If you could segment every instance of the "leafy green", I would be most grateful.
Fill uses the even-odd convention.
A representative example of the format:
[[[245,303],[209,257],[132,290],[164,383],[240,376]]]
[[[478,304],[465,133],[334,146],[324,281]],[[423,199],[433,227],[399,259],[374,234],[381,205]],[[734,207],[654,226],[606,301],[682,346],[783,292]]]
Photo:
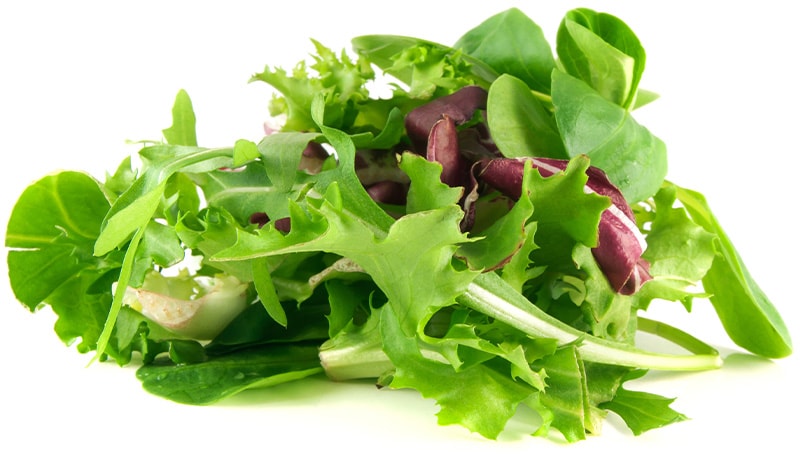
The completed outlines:
[[[555,108],[555,119],[569,156],[586,155],[592,159],[592,164],[606,172],[612,182],[618,187],[629,202],[635,203],[646,199],[657,193],[667,173],[666,147],[663,142],[634,120],[629,112],[610,102],[582,81],[556,69],[553,74],[553,104]]]
[[[172,110],[173,125],[162,132],[168,144],[188,146],[197,146],[196,129],[196,120],[191,100],[188,94],[185,90],[180,90],[177,95]]]
[[[639,435],[649,430],[677,422],[687,420],[686,416],[668,407],[674,400],[645,392],[628,390],[621,386],[610,401],[601,404],[601,408],[610,410],[619,415],[634,434]],[[631,379],[643,376],[642,372],[638,371],[629,374],[626,379]]]
[[[488,120],[490,130],[499,149],[511,157],[532,155],[556,158],[568,158],[554,118],[541,101],[532,94],[530,88],[521,80],[508,74],[504,74],[494,81],[489,89],[487,109],[492,115]]]
[[[259,348],[252,348],[233,355],[222,356],[198,363],[176,367],[170,362],[163,364],[155,363],[141,367],[137,372],[137,376],[146,390],[178,402],[199,405],[210,404],[248,389],[266,387],[300,379],[323,372],[317,356],[318,346],[312,343],[263,346]]]
[[[383,35],[367,35],[354,38],[351,42],[355,51],[388,74],[398,79],[408,86],[407,94],[414,99],[428,99],[450,93],[467,84],[486,86],[499,75],[497,71],[471,55],[462,53],[461,50],[419,38]]]
[[[676,186],[678,198],[695,221],[707,231],[716,235],[716,253],[710,268],[702,279],[703,288],[711,295],[710,300],[730,337],[739,345],[755,353],[768,357],[780,358],[789,355],[792,350],[791,339],[787,328],[777,310],[749,273],[741,257],[713,214],[704,197],[697,192]]]
[[[675,206],[676,187],[666,184],[654,197],[652,203],[656,210],[655,217],[651,223],[647,239],[648,247],[643,256],[651,262],[650,273],[654,278],[646,284],[636,296],[639,298],[639,307],[645,309],[652,299],[657,298],[680,301],[689,308],[693,298],[708,296],[696,289],[696,282],[702,279],[711,266],[715,256],[714,243],[716,236],[691,220],[684,208]]]
[[[568,12],[560,25],[557,37],[557,49],[559,60],[566,72],[581,79],[587,83],[606,99],[626,109],[631,109],[636,101],[638,86],[645,67],[645,52],[639,40],[630,28],[618,18],[606,13],[601,13],[585,8],[578,8]]]
[[[654,95],[638,88],[646,54],[632,30],[617,17],[582,8],[567,12],[556,37],[557,64],[539,26],[514,7],[468,30],[452,47],[413,37],[372,35],[353,38],[354,58],[314,42],[313,63],[300,62],[292,71],[268,67],[252,77],[276,89],[269,110],[286,118],[283,126],[259,140],[237,139],[227,148],[198,147],[194,109],[187,93],[179,90],[172,107],[173,124],[162,132],[165,141],[141,147],[138,172],[127,157],[102,181],[70,171],[46,176],[22,192],[9,219],[6,240],[10,283],[17,299],[32,311],[48,305],[58,316],[54,331],[66,344],[79,340],[77,350],[125,365],[137,360],[138,376],[147,392],[180,402],[204,406],[252,388],[275,386],[323,373],[332,380],[373,378],[381,386],[415,389],[438,403],[440,424],[459,424],[488,438],[497,438],[520,407],[529,407],[542,418],[537,437],[556,430],[570,443],[598,433],[608,410],[617,413],[636,435],[686,418],[671,408],[673,400],[622,386],[652,370],[704,370],[722,366],[715,348],[676,327],[637,316],[655,300],[677,302],[689,309],[697,298],[709,298],[731,338],[748,351],[772,358],[791,354],[790,335],[775,308],[753,280],[702,195],[666,181],[666,147],[630,114]],[[456,129],[441,155],[458,155],[459,162],[440,163],[413,149],[404,123],[408,112],[468,86],[477,94],[485,90],[487,103]],[[627,235],[647,240],[633,257],[648,279],[632,295],[614,289],[595,253],[610,215]],[[638,332],[653,334],[686,350],[678,355],[640,349],[636,342]],[[507,176],[491,187],[478,170],[499,156],[511,161]],[[374,99],[370,92],[376,68],[396,78],[390,98]],[[386,186],[402,196],[390,203],[374,199],[373,188]],[[362,163],[380,157],[380,170],[365,174]],[[460,178],[454,188],[441,181],[444,176]],[[504,180],[517,194],[502,195]]]
[[[109,205],[97,182],[87,175],[77,172],[63,172],[45,177],[28,187],[19,198],[9,219],[6,236],[6,246],[12,248],[8,256],[9,275],[15,296],[31,310],[36,308],[64,283],[87,269],[99,269],[101,262],[91,254]]]
[[[550,93],[550,76],[555,63],[551,49],[545,38],[541,28],[517,8],[511,8],[488,19],[468,32],[455,43],[454,47],[490,66],[499,74],[505,74],[519,78],[534,91],[546,94]]]
[[[329,49],[317,41],[313,41],[317,52],[316,62],[308,67],[304,62],[299,63],[290,73],[282,69],[266,67],[264,71],[253,75],[250,81],[263,81],[277,90],[281,95],[274,98],[271,111],[272,115],[287,114],[285,129],[299,132],[317,129],[311,113],[311,101],[320,94],[323,98],[326,108],[327,124],[337,127],[350,127],[357,116],[356,103],[365,100],[368,96],[363,84],[373,77],[372,69],[363,60],[351,61],[344,53],[338,57]]]

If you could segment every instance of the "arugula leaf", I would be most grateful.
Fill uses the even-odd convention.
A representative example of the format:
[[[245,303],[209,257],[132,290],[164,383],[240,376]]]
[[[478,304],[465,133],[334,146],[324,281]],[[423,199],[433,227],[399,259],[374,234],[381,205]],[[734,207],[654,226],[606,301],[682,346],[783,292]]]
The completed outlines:
[[[601,408],[608,409],[619,415],[635,435],[640,435],[646,431],[677,422],[687,420],[686,416],[668,407],[675,399],[667,398],[646,392],[636,391],[620,388],[611,400],[601,404]],[[627,380],[642,376],[645,372],[639,371],[633,371],[627,376]]]
[[[177,95],[172,110],[172,116],[173,122],[172,126],[166,129],[162,130],[167,143],[172,145],[197,146],[196,129],[196,119],[191,100],[188,94],[185,90],[180,90]]]

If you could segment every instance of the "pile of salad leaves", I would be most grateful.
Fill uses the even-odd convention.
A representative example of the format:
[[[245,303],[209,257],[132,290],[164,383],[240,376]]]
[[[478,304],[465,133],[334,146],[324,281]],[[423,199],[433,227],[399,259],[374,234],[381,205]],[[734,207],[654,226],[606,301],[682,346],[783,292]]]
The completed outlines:
[[[269,115],[282,123],[259,140],[240,140],[224,148],[198,147],[192,101],[180,90],[172,108],[173,125],[163,131],[164,142],[144,142],[137,158],[126,158],[102,180],[71,170],[44,177],[21,193],[9,220],[6,241],[10,283],[17,299],[32,312],[49,305],[58,316],[54,330],[63,341],[100,360],[141,364],[136,374],[147,391],[184,404],[210,404],[247,389],[275,385],[323,373],[333,380],[372,379],[379,387],[415,389],[439,404],[438,423],[461,425],[488,438],[496,438],[521,405],[541,415],[540,436],[555,428],[570,443],[598,431],[608,410],[619,415],[635,434],[685,419],[667,398],[624,387],[650,370],[706,370],[722,365],[717,350],[675,327],[637,315],[655,301],[690,310],[695,298],[709,299],[733,342],[755,354],[776,359],[791,354],[791,340],[781,317],[751,276],[701,194],[668,181],[665,143],[634,119],[632,112],[657,96],[638,87],[645,65],[645,51],[633,31],[618,17],[582,8],[565,13],[553,49],[537,24],[517,8],[501,12],[468,31],[450,47],[413,37],[376,35],[353,38],[353,54],[336,53],[314,40],[315,55],[290,70],[268,67],[251,78],[275,88]],[[640,350],[635,344],[640,331],[681,345],[687,353],[678,355]],[[388,88],[392,96],[374,97],[375,84]]]

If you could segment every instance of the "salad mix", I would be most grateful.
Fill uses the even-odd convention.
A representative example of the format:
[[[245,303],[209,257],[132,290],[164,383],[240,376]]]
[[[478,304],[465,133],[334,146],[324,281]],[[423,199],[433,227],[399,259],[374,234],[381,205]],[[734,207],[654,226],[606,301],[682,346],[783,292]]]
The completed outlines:
[[[18,300],[32,312],[48,305],[58,316],[54,329],[62,340],[97,359],[139,365],[137,375],[148,392],[182,403],[206,405],[251,388],[266,387],[325,373],[331,380],[372,379],[381,387],[415,389],[438,404],[440,424],[459,424],[488,438],[496,438],[521,405],[541,415],[540,436],[554,429],[571,443],[598,431],[607,412],[617,413],[635,434],[685,419],[668,398],[625,387],[650,370],[705,370],[722,366],[716,349],[675,327],[639,315],[655,302],[671,302],[679,309],[690,309],[695,298],[708,299],[733,342],[754,354],[775,359],[791,354],[791,340],[781,317],[751,276],[702,195],[668,181],[666,145],[632,115],[658,96],[639,86],[646,59],[644,48],[632,30],[614,15],[581,8],[566,12],[552,48],[538,25],[518,9],[504,10],[471,29],[450,46],[407,36],[372,35],[353,38],[351,52],[337,53],[314,40],[314,57],[289,70],[268,66],[251,78],[276,90],[268,108],[272,119],[262,140],[238,140],[222,148],[198,147],[192,101],[185,91],[178,92],[162,142],[144,142],[137,158],[126,158],[102,179],[67,170],[43,177],[22,192],[9,219],[6,238],[10,284]],[[685,355],[641,350],[635,340],[642,331],[682,346]],[[389,96],[375,97],[376,84],[389,89]]]

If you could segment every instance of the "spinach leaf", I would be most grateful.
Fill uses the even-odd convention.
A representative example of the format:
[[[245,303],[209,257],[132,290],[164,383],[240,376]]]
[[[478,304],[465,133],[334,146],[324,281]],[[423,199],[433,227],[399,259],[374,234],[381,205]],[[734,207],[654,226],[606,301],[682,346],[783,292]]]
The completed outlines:
[[[512,8],[489,18],[462,36],[452,47],[458,49],[488,65],[498,74],[508,74],[518,78],[534,91],[546,94],[550,94],[550,80],[552,71],[555,67],[555,62],[550,45],[545,38],[542,29],[519,9]]]
[[[278,344],[256,347],[233,354],[215,357],[205,361],[177,366],[172,363],[156,363],[145,365],[137,370],[137,376],[146,390],[154,394],[182,403],[201,405],[210,404],[248,389],[268,387],[322,373],[324,371],[319,362],[317,344]]]
[[[530,157],[535,156],[557,158],[568,158],[564,145],[552,114],[544,106],[531,92],[530,88],[521,80],[511,75],[505,74],[496,79],[489,88],[487,107],[487,120],[492,137],[500,150],[506,157]]]
[[[790,335],[785,324],[777,310],[750,274],[735,247],[715,217],[703,195],[695,191],[675,186],[678,200],[683,204],[693,220],[708,232],[715,234],[717,251],[710,268],[702,280],[704,289],[711,295],[709,299],[728,334],[735,343],[752,352],[768,357],[778,358],[788,356],[793,351]]]
[[[553,103],[555,107],[555,119],[569,156],[588,155],[593,165],[603,170],[609,178],[622,192],[628,202],[634,203],[649,198],[657,192],[666,176],[667,168],[666,146],[646,128],[635,121],[629,112],[607,100],[584,82],[556,69],[553,74]]]

